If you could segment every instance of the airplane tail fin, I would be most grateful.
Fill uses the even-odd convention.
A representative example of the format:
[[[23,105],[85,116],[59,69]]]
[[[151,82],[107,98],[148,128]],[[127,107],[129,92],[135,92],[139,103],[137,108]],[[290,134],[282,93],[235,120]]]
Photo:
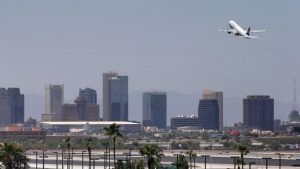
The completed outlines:
[[[246,34],[249,36],[250,34],[251,27],[250,29],[250,26],[247,30]]]

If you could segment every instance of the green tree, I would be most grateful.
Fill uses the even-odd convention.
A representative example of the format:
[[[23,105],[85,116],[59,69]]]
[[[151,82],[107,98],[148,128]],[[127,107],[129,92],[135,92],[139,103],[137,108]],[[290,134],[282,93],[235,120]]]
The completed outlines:
[[[238,150],[240,151],[240,157],[239,161],[240,159],[240,163],[242,167],[242,169],[243,169],[245,164],[244,159],[244,154],[245,156],[248,152],[249,154],[249,150],[247,146],[239,144],[241,145],[238,146]]]
[[[193,149],[191,149],[184,154],[188,155],[190,164],[190,169],[192,168],[192,157],[194,153],[193,154]]]
[[[89,156],[89,169],[91,169],[91,151],[92,137],[88,137],[86,138],[85,139],[85,145],[87,149]]]
[[[173,164],[172,162],[172,165],[177,167],[177,169],[189,169],[189,166],[187,161],[185,157],[185,156],[180,154],[178,157],[178,161],[177,159]]]
[[[29,166],[27,164],[29,160],[26,156],[24,152],[24,149],[20,146],[22,145],[17,144],[14,142],[5,142],[5,143],[0,145],[0,162],[4,165],[6,169],[16,169],[16,168],[21,169],[25,169]]]
[[[114,123],[109,126],[104,128],[105,132],[105,134],[111,138],[112,138],[113,144],[113,146],[114,166],[116,165],[116,160],[115,162],[116,158],[115,154],[116,148],[116,139],[119,137],[123,137],[119,130],[120,126]]]
[[[147,156],[147,161],[148,169],[154,169],[159,166],[160,166],[161,159],[163,155],[162,150],[156,145],[145,145],[141,147],[140,148],[140,154],[144,156]]]

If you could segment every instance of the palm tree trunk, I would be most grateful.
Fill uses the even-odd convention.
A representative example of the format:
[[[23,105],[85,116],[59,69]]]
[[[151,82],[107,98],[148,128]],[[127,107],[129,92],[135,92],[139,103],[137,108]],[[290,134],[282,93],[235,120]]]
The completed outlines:
[[[148,161],[148,169],[151,169],[151,163],[149,158]]]
[[[116,160],[115,162],[116,157],[115,153],[116,149],[115,143],[116,141],[116,137],[113,137],[113,144],[114,158],[114,169],[116,165]]]
[[[190,169],[192,169],[192,158],[190,156]]]
[[[91,169],[91,149],[92,148],[88,147],[89,159],[89,169]]]
[[[196,169],[195,161],[195,157],[193,161],[194,161],[194,169]]]

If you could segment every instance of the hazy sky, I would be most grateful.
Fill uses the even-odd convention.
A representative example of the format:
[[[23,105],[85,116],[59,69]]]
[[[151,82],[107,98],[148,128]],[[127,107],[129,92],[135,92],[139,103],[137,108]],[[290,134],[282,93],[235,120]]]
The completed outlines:
[[[190,1],[174,0],[98,1],[73,1],[59,0],[39,1],[14,1],[9,0],[0,2],[0,69],[1,75],[0,86],[4,87],[19,86],[24,94],[31,93],[44,95],[44,85],[48,83],[54,83],[64,84],[66,98],[74,98],[78,93],[78,88],[91,87],[102,92],[102,73],[112,70],[129,76],[129,91],[143,91],[154,90],[175,91],[183,93],[201,93],[204,88],[210,88],[224,91],[224,97],[244,97],[250,94],[269,94],[276,99],[291,102],[294,77],[298,80],[298,87],[300,91],[300,48],[299,44],[300,34],[300,1],[264,0],[242,1],[198,0]],[[245,28],[249,26],[255,29],[268,29],[265,33],[257,34],[260,39],[246,40],[215,31],[219,28],[227,28],[231,18]]]

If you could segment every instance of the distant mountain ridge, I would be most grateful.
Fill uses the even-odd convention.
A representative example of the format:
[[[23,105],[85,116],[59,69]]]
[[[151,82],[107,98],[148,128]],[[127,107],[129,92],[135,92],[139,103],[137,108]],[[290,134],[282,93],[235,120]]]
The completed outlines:
[[[198,114],[198,102],[201,97],[201,93],[197,94],[196,93],[190,94],[184,94],[172,91],[167,93],[167,113],[168,125],[171,117],[175,117],[178,115]],[[224,96],[224,126],[232,126],[235,122],[242,121],[242,112],[243,114],[242,105],[242,98],[232,97],[228,97]],[[41,120],[41,115],[44,111],[44,96],[39,95],[35,94],[26,94],[25,97],[25,118],[32,117]],[[131,120],[142,121],[142,92],[139,91],[129,92],[129,119]],[[292,108],[292,104],[279,101],[275,99],[275,118],[278,118],[282,120],[287,120],[288,115]],[[102,101],[100,98],[100,110],[102,110]]]

